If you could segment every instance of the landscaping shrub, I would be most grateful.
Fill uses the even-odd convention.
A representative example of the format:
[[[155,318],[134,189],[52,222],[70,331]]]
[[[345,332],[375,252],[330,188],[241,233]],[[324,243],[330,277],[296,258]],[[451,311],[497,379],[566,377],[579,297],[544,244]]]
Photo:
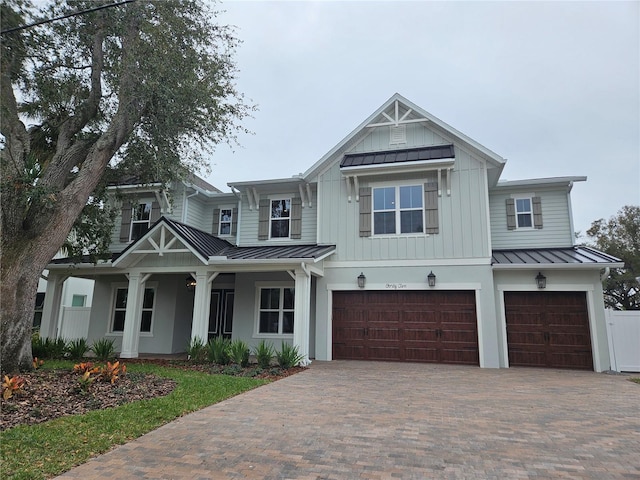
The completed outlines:
[[[115,348],[113,339],[109,339],[103,338],[94,341],[91,347],[91,349],[97,358],[101,360],[106,361],[114,358],[115,354]]]
[[[286,369],[291,368],[298,365],[305,357],[299,353],[297,346],[292,346],[282,341],[282,346],[280,351],[276,352],[275,356],[278,364],[281,368]]]
[[[259,367],[263,369],[267,369],[269,368],[274,355],[274,348],[272,344],[262,340],[254,350],[254,354],[256,357],[257,362]]]
[[[206,361],[207,357],[207,346],[201,338],[197,337],[189,342],[187,349],[188,359],[193,362],[198,363],[202,363]]]
[[[230,341],[221,336],[211,338],[207,345],[208,352],[207,355],[209,361],[221,365],[228,365],[230,362]]]
[[[244,341],[239,339],[232,341],[229,347],[229,354],[232,362],[244,368],[249,365],[249,360],[250,350],[248,346]]]
[[[78,359],[82,359],[90,349],[86,339],[82,338],[78,338],[69,341],[67,345],[67,352],[70,358],[75,360]]]
[[[32,354],[34,357],[50,359],[62,359],[65,355],[67,346],[67,342],[62,338],[55,339],[45,338],[41,338],[37,332],[32,335]]]

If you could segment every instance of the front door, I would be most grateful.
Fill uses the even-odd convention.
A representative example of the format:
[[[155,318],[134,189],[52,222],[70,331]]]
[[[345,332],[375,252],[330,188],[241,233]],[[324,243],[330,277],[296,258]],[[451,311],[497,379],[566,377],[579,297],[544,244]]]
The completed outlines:
[[[212,289],[211,294],[210,313],[209,317],[208,338],[222,336],[225,338],[231,338],[232,330],[234,295],[234,289]]]

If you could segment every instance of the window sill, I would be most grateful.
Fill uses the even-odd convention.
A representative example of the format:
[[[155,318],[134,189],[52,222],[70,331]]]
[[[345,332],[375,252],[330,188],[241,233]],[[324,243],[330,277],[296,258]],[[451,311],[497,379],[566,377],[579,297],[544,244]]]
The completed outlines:
[[[252,337],[252,338],[257,339],[293,339],[293,334],[278,334],[254,333]]]
[[[433,234],[421,233],[402,233],[400,234],[372,234],[369,238],[417,238],[428,237]]]
[[[123,336],[123,332],[108,332],[104,335],[106,336],[113,337],[121,337]],[[138,337],[154,337],[153,333],[147,332],[140,332]]]

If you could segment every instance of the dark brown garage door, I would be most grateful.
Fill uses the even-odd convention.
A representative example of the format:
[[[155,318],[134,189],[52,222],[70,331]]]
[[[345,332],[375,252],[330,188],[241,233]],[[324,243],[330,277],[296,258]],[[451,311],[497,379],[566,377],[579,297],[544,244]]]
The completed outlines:
[[[592,353],[586,296],[585,292],[505,292],[505,306],[509,362],[510,366],[526,366],[564,368],[593,369]]]
[[[471,291],[351,291],[333,293],[333,327],[332,331],[333,359],[341,359],[430,362],[479,365],[479,360],[475,292]]]

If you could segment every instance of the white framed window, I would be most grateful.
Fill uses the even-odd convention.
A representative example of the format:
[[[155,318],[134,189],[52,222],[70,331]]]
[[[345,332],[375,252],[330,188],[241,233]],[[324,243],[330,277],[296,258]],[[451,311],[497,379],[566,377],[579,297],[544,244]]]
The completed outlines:
[[[270,202],[271,209],[270,210],[270,238],[289,238],[290,234],[291,206],[291,198],[282,198],[278,199],[271,199]]]
[[[413,234],[424,233],[424,204],[423,185],[406,185],[375,187],[372,189],[373,215],[373,235]]]
[[[123,333],[124,329],[128,292],[128,286],[122,284],[114,286],[113,291],[113,310],[109,332],[118,334]],[[141,314],[140,333],[147,334],[151,334],[153,321],[156,292],[156,285],[152,284],[145,287],[143,295]]]
[[[220,208],[218,235],[231,235],[232,230],[233,212],[233,208]]]
[[[515,201],[516,214],[517,228],[533,228],[533,218],[532,201],[530,197],[525,198],[516,198]]]
[[[152,206],[152,202],[147,202],[143,201],[132,206],[131,224],[130,241],[135,241],[141,237],[149,230]]]
[[[85,295],[74,294],[72,297],[71,307],[85,307],[86,301],[87,296]]]
[[[294,324],[294,313],[295,289],[289,285],[266,285],[257,285],[256,332],[257,336],[289,336],[293,334]]]

